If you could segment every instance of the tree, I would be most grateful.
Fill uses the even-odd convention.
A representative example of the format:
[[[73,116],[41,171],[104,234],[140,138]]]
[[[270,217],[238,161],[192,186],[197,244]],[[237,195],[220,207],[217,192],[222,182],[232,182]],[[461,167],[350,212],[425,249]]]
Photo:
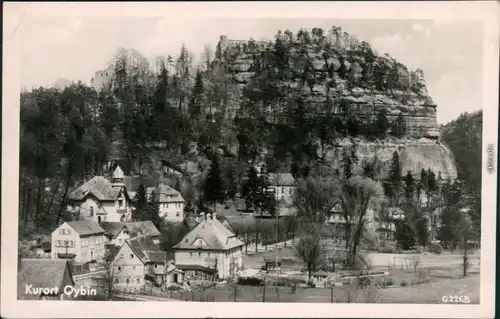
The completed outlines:
[[[155,225],[157,229],[161,229],[162,227],[163,221],[161,217],[160,216],[159,208],[160,204],[157,202],[156,195],[153,195],[153,198],[151,202],[149,202],[144,213],[143,214],[144,221],[151,221]]]
[[[261,190],[259,186],[260,182],[259,181],[257,170],[253,165],[248,168],[246,180],[243,182],[241,194],[245,200],[248,207],[256,208],[258,200],[260,196]]]
[[[379,138],[383,138],[386,134],[386,133],[390,126],[389,122],[387,118],[387,112],[385,109],[381,109],[377,114],[375,121],[373,124],[374,126],[374,130],[375,136]]]
[[[353,144],[349,147],[344,149],[343,154],[343,168],[344,178],[348,179],[352,177],[354,165],[357,164],[358,160],[356,146],[357,145]]]
[[[406,133],[407,132],[406,123],[403,115],[400,113],[396,119],[391,123],[390,128],[391,135],[392,135],[398,138],[402,138]]]
[[[388,181],[390,186],[390,192],[389,196],[391,197],[393,203],[398,203],[402,185],[401,184],[402,178],[401,169],[401,165],[398,152],[394,150],[391,161]]]
[[[396,241],[400,247],[404,250],[409,250],[413,248],[415,244],[415,239],[416,235],[413,228],[411,226],[409,221],[405,218],[406,219],[396,221],[395,224],[396,227],[395,236]]]
[[[223,181],[221,177],[221,171],[219,163],[217,154],[213,154],[210,169],[207,178],[205,182],[204,191],[204,197],[206,201],[213,203],[215,209],[217,202],[222,203],[226,197],[224,185]]]
[[[412,173],[411,171],[408,171],[406,176],[405,177],[404,181],[405,187],[405,194],[406,202],[409,203],[413,201],[413,197],[415,189],[415,186]]]
[[[132,219],[135,221],[141,221],[145,220],[147,210],[149,209],[149,202],[147,196],[145,187],[142,183],[139,187],[137,194],[137,200],[135,204],[135,209],[132,213]]]
[[[308,234],[301,236],[298,242],[295,246],[295,250],[298,258],[305,263],[308,274],[308,283],[311,284],[312,272],[316,270],[317,266],[321,263],[322,259],[325,255],[326,251],[321,241],[321,237],[319,236],[319,232],[313,232]]]
[[[353,176],[342,183],[341,199],[344,207],[344,220],[353,222],[352,226],[347,221],[346,226],[346,243],[347,257],[346,264],[351,267],[356,267],[358,263],[358,251],[361,238],[365,229],[365,216],[370,205],[374,205],[382,199],[383,195],[383,189],[378,183],[368,178],[364,178],[360,176]]]

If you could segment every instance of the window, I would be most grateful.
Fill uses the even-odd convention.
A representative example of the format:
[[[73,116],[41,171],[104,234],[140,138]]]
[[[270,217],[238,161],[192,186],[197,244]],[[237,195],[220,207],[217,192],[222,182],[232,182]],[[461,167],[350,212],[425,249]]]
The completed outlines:
[[[126,278],[126,283],[129,284],[130,280],[129,278]]]
[[[94,207],[90,207],[90,217],[93,217],[94,215]]]
[[[132,254],[130,254],[130,259],[133,259],[134,257],[134,255]]]
[[[114,278],[114,283],[117,284],[119,283],[119,278]]]
[[[165,204],[166,208],[169,208],[169,204],[167,204],[169,203]]]
[[[118,267],[118,271],[121,271],[121,267]]]
[[[69,242],[70,241],[66,240],[64,242],[64,247],[69,247]]]
[[[180,212],[177,212],[176,215],[176,217],[180,217]]]
[[[154,268],[157,268],[157,265],[155,263]]]
[[[292,188],[289,188],[289,194],[292,194]]]
[[[282,186],[281,191],[282,194],[285,193],[285,188],[283,187]]]
[[[202,253],[200,252],[198,252],[198,256],[201,257],[202,255]]]
[[[132,269],[134,272],[136,270],[136,266],[133,266]]]
[[[190,255],[191,258],[193,255],[193,253],[192,252],[189,253]]]
[[[207,252],[207,256],[210,257],[210,252]]]
[[[70,241],[70,247],[75,247],[75,241]]]
[[[60,230],[59,228],[59,233],[62,235],[66,234],[65,233],[63,228],[61,228]]]
[[[141,279],[139,278],[137,278],[136,281],[139,285],[141,283]]]
[[[124,258],[124,254],[122,252],[120,255],[120,259],[123,259]]]

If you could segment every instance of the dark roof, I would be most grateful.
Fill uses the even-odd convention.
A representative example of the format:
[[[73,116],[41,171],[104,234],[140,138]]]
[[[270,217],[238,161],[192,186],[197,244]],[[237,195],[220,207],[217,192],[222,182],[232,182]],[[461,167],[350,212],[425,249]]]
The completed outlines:
[[[155,202],[162,203],[167,203],[184,202],[184,200],[180,192],[167,185],[161,185],[155,189],[153,193]]]
[[[45,252],[50,252],[51,250],[51,242],[43,242],[40,246],[41,249]]]
[[[215,271],[215,269],[199,265],[181,265],[175,264],[176,268],[185,271],[194,270],[205,271],[203,272],[214,273]]]
[[[131,238],[140,234],[147,236],[160,236],[161,234],[154,224],[150,221],[141,221],[139,222],[103,222],[99,225],[106,231],[106,235],[116,237],[120,232],[123,228],[127,228],[130,233]]]
[[[68,261],[61,259],[36,259],[22,258],[20,261],[20,268],[18,272],[18,295],[25,290],[19,287],[23,287],[27,284],[31,284],[35,287],[58,287],[62,288],[62,285],[66,285],[69,284],[74,285],[74,283]],[[64,277],[67,270],[70,279],[70,283],[64,282]]]
[[[240,240],[216,218],[214,219],[207,217],[208,218],[203,220],[181,240],[178,244],[173,247],[176,249],[191,249],[214,250],[226,250],[244,245],[244,243]],[[193,244],[199,239],[203,239],[203,246]]]
[[[257,227],[256,222],[257,224],[257,220],[252,216],[243,216],[239,215],[241,216],[229,216],[225,217],[225,219],[231,228],[232,231],[236,233],[246,232],[250,231],[254,231]]]
[[[108,244],[105,246],[106,252],[105,259],[110,262],[114,260],[119,251],[121,247],[121,246],[114,245],[110,244]]]
[[[321,270],[320,270],[318,271],[317,271],[312,274],[313,276],[322,277],[327,277],[328,275],[327,273]]]
[[[126,241],[137,256],[143,263],[166,263],[167,258],[166,257],[166,252],[159,249],[157,245],[154,243],[150,237],[143,236],[139,236],[129,239]]]
[[[125,184],[114,185],[107,179],[102,176],[95,176],[90,180],[79,187],[68,195],[68,199],[80,201],[85,199],[87,195],[91,194],[96,197],[99,201],[115,201],[118,197],[121,191],[125,188]],[[126,190],[125,192],[126,196],[128,197]]]
[[[88,220],[81,220],[77,221],[71,221],[66,223],[72,228],[81,236],[85,235],[89,235],[105,233],[104,229],[96,222]]]

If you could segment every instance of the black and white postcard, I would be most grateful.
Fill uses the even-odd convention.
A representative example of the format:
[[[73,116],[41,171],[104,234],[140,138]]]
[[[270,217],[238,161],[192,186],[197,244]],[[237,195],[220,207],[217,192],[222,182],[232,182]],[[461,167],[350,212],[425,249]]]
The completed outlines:
[[[499,7],[497,2],[258,2],[174,2],[170,3],[98,2],[10,2],[4,4],[3,56],[2,213],[2,316],[7,318],[134,317],[267,317],[373,317],[486,318],[494,316],[497,180]]]

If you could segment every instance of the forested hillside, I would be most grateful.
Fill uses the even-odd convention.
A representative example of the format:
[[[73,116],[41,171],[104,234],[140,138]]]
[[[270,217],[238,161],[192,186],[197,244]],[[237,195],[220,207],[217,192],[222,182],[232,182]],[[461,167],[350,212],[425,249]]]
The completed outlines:
[[[438,171],[448,178],[454,178],[454,165],[441,165],[451,161],[448,151],[436,142],[439,135],[435,121],[436,106],[427,94],[422,70],[412,71],[388,55],[378,56],[368,44],[334,27],[326,32],[316,28],[310,33],[301,29],[295,36],[291,31],[279,32],[274,41],[262,44],[252,40],[235,45],[221,39],[214,53],[207,48],[201,63],[194,65],[191,53],[183,46],[176,57],[158,57],[156,65],[152,67],[138,51],[120,49],[114,59],[112,80],[103,87],[96,88],[80,83],[63,89],[39,88],[21,94],[20,171],[20,217],[21,234],[50,228],[65,218],[65,203],[69,190],[93,176],[109,174],[109,161],[121,159],[127,175],[141,174],[154,175],[161,159],[167,159],[176,164],[190,160],[201,173],[204,169],[201,164],[220,152],[226,154],[220,165],[221,181],[233,194],[239,191],[249,163],[264,161],[269,170],[294,170],[306,175],[309,170],[323,164],[337,174],[351,173],[352,165],[358,165],[373,179],[386,178],[376,171],[389,166],[395,150],[402,150],[401,165],[404,175],[410,170],[417,176],[423,170]],[[181,191],[190,205],[203,203],[203,191],[207,172],[182,181]],[[356,146],[372,149],[373,144],[383,150],[380,157],[357,159]],[[423,142],[430,156],[416,157]],[[329,152],[335,154],[333,160],[327,156]],[[406,146],[414,151],[403,152]]]
[[[458,178],[464,181],[471,194],[479,199],[481,195],[482,157],[482,146],[483,112],[479,111],[472,113],[463,113],[456,119],[447,124],[442,126],[442,139],[448,145],[454,156],[457,168]],[[476,200],[477,204],[475,208],[478,211],[476,216],[480,216],[481,200]]]

